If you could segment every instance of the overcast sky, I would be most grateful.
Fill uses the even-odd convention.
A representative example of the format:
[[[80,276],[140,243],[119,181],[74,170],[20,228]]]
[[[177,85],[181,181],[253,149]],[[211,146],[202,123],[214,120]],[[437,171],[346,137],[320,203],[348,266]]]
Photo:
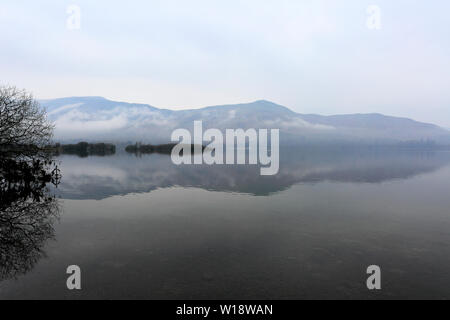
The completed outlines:
[[[267,99],[302,113],[337,114],[377,112],[392,115],[405,116],[450,127],[450,1],[378,0],[307,1],[293,0],[161,1],[111,1],[73,0],[37,1],[1,0],[0,5],[0,82],[29,89],[38,99],[93,95],[121,101],[146,103],[159,107],[178,109]],[[377,17],[367,11],[369,5],[376,5],[381,11],[380,24],[367,24],[368,16]],[[80,28],[77,29],[76,8],[80,9]],[[68,10],[71,4],[77,6],[74,10]]]

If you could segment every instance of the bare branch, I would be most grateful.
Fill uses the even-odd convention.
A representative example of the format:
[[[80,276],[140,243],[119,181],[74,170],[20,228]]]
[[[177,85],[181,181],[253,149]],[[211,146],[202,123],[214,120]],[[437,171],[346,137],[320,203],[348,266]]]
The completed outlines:
[[[0,86],[0,151],[10,150],[13,149],[21,153],[26,153],[26,149],[32,148],[34,152],[43,149],[51,143],[54,127],[47,118],[46,110],[40,106],[38,102],[34,99],[32,95],[24,90],[20,90],[15,87],[10,87]]]

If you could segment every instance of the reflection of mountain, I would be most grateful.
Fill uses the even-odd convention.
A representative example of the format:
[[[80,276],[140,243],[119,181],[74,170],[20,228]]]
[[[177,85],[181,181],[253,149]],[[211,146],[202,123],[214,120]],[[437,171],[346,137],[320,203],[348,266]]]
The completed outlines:
[[[265,195],[286,189],[295,184],[328,181],[363,183],[376,183],[396,179],[406,179],[419,174],[432,172],[450,163],[450,153],[444,152],[395,151],[391,149],[365,150],[343,150],[298,149],[281,151],[280,173],[274,176],[260,176],[259,166],[237,165],[232,166],[222,165],[206,166],[208,165],[177,166],[173,165],[169,156],[155,154],[139,157],[123,154],[107,158],[93,157],[82,159],[65,156],[61,158],[64,178],[58,189],[63,198],[76,199],[100,199],[115,195],[152,191],[158,188],[166,188],[176,186],[202,188],[208,190]]]
[[[368,143],[375,144],[414,140],[431,140],[445,144],[450,144],[450,133],[440,127],[403,118],[390,117],[379,114],[362,114],[327,116],[299,114],[287,108],[268,101],[257,101],[252,103],[207,107],[202,109],[177,111],[160,109],[148,105],[117,102],[98,97],[76,97],[41,101],[48,108],[50,118],[56,123],[56,138],[63,140],[77,140],[84,139],[121,142],[138,141],[156,144],[169,142],[172,131],[177,128],[192,130],[194,120],[202,120],[205,128],[217,128],[222,130],[228,128],[280,128],[281,142],[292,144],[329,143],[329,141],[347,143]]]
[[[32,269],[34,265],[44,254],[42,247],[48,239],[52,238],[54,233],[53,224],[59,213],[58,201],[48,193],[47,184],[52,182],[57,183],[56,171],[49,171],[50,162],[45,162],[40,160],[24,161],[0,158],[1,165],[0,172],[0,281],[23,274]]]

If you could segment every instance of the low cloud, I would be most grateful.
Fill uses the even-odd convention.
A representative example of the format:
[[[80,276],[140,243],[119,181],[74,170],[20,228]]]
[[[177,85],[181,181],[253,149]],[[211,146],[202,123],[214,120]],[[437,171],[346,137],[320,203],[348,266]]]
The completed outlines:
[[[66,110],[77,108],[82,105],[84,104],[82,103],[79,103],[75,104],[71,104],[60,107],[49,112],[48,113],[49,116],[51,116]]]
[[[295,119],[288,120],[278,119],[266,121],[265,122],[266,125],[273,128],[277,127],[281,129],[303,129],[324,130],[334,130],[335,128],[336,127],[326,125],[318,124],[313,124],[304,120],[299,118],[295,118]]]

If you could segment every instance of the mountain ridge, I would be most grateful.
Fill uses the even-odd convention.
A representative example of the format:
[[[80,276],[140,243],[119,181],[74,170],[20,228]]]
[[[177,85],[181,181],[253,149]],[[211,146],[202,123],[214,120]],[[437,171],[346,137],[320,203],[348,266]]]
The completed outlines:
[[[179,110],[167,108],[161,108],[145,103],[135,103],[123,101],[116,101],[100,96],[73,96],[71,97],[66,97],[51,99],[43,99],[37,100],[42,104],[48,104],[49,102],[62,101],[72,99],[81,100],[81,101],[89,99],[109,102],[119,104],[125,104],[131,106],[143,106],[164,111],[179,112],[183,112],[205,110],[219,108],[253,107],[254,106],[260,107],[262,106],[257,104],[264,104],[268,105],[289,111],[291,113],[305,117],[321,117],[326,118],[356,116],[379,116],[397,119],[409,120],[418,123],[430,125],[449,131],[450,129],[428,122],[419,121],[409,117],[395,116],[375,112],[361,113],[350,113],[340,114],[324,115],[312,113],[302,113],[294,111],[289,108],[268,100],[262,99],[254,101],[234,104],[221,104],[201,107],[197,108],[181,109]]]
[[[327,115],[298,113],[286,107],[267,100],[258,100],[247,103],[216,105],[193,109],[176,110],[159,108],[148,104],[113,101],[99,96],[83,96],[41,100],[39,101],[48,111],[50,120],[54,121],[56,126],[56,137],[62,139],[103,138],[108,137],[116,139],[120,137],[128,140],[139,139],[150,142],[169,141],[171,132],[176,128],[192,128],[193,121],[202,120],[205,128],[231,129],[236,128],[279,128],[284,136],[295,142],[297,137],[304,141],[319,142],[336,140],[343,141],[364,141],[371,142],[390,141],[431,140],[450,144],[450,134],[448,130],[431,123],[420,122],[409,118],[389,116],[379,113],[366,113]]]

